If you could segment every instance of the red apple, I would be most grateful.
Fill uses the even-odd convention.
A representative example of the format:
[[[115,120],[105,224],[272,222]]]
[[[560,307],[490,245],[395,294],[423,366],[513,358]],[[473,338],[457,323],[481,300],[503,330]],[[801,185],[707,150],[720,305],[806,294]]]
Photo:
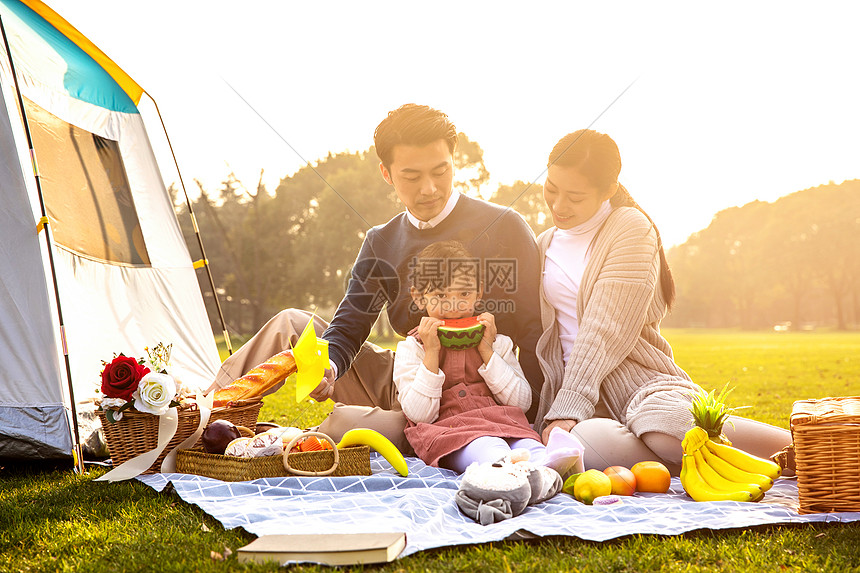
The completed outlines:
[[[612,466],[607,468],[603,471],[610,479],[612,486],[612,495],[631,496],[636,490],[636,477],[628,468],[621,466]]]

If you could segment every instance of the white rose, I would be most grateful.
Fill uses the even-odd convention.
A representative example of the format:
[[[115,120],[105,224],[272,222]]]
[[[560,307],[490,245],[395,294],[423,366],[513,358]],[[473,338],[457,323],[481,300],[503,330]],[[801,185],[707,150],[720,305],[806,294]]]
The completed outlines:
[[[176,384],[173,378],[169,375],[150,372],[142,378],[137,389],[132,396],[135,400],[134,408],[140,411],[156,415],[160,415],[165,413],[169,410],[169,405],[176,395]]]

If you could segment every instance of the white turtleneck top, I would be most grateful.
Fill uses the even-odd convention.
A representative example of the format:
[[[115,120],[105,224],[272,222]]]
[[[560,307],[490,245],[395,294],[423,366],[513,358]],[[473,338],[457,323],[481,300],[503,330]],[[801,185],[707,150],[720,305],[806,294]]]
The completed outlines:
[[[577,297],[583,273],[591,253],[590,246],[600,227],[608,217],[612,209],[609,200],[605,200],[590,220],[570,229],[556,229],[552,236],[552,240],[546,252],[546,258],[543,271],[543,288],[546,299],[556,310],[556,315],[565,366],[570,355],[579,327],[577,312]]]

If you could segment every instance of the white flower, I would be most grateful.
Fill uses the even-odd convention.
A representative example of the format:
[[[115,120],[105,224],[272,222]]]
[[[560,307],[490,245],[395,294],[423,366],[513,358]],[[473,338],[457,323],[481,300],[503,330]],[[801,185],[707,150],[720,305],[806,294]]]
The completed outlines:
[[[128,402],[121,398],[114,398],[104,397],[101,401],[101,406],[103,409],[114,408],[120,408]]]
[[[135,401],[134,408],[140,411],[156,415],[160,415],[165,413],[169,410],[169,405],[176,395],[176,385],[174,379],[169,375],[150,372],[142,378],[137,389],[133,395]]]

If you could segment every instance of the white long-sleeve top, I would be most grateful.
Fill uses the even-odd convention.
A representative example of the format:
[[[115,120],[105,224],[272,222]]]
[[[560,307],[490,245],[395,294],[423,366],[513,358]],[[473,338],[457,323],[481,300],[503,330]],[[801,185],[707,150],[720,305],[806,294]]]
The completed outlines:
[[[556,311],[556,317],[565,365],[572,350],[579,328],[579,318],[577,312],[577,298],[581,280],[591,254],[590,247],[601,226],[606,220],[612,210],[609,200],[605,200],[593,216],[585,222],[570,229],[556,229],[545,255],[542,285],[543,295]]]
[[[425,352],[423,347],[414,336],[410,336],[398,343],[395,354],[393,378],[399,393],[399,399],[404,415],[414,423],[434,423],[438,417],[445,375],[441,371],[431,372],[423,364]],[[526,411],[531,404],[531,388],[527,381],[514,351],[512,340],[505,335],[497,334],[493,349],[493,355],[487,364],[482,364],[478,369],[478,373],[484,380],[498,403],[502,405],[514,406]]]

